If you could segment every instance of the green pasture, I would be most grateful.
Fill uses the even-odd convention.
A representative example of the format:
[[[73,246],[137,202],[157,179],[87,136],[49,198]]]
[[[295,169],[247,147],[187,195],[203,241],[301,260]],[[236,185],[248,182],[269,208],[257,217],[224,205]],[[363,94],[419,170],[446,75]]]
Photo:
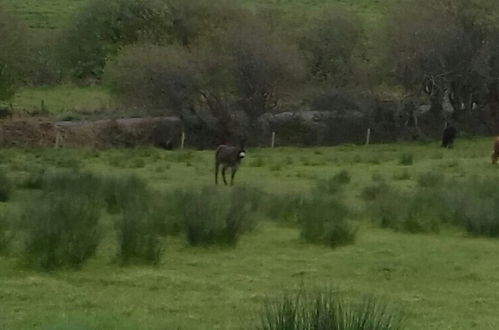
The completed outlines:
[[[422,184],[421,177],[431,172],[451,181],[477,177],[492,181],[499,180],[499,168],[490,165],[491,138],[458,140],[453,150],[440,149],[437,143],[304,148],[249,149],[236,178],[236,186],[250,186],[274,196],[296,193],[307,195],[312,187],[346,169],[351,180],[344,187],[343,197],[352,211],[352,220],[359,229],[354,243],[336,248],[303,242],[295,225],[280,223],[262,214],[254,231],[243,235],[236,247],[191,247],[181,236],[168,236],[164,242],[164,255],[157,266],[136,264],[121,266],[115,262],[116,246],[112,214],[102,214],[103,239],[94,256],[78,270],[63,269],[50,272],[35,270],[20,262],[16,249],[0,255],[0,329],[253,329],[264,300],[307,287],[326,286],[335,288],[354,300],[373,295],[403,311],[406,329],[496,329],[499,322],[497,291],[499,287],[498,239],[473,236],[455,226],[445,226],[437,233],[408,233],[380,227],[370,219],[362,194],[366,187],[382,181],[403,191],[412,191]],[[0,167],[14,187],[11,199],[0,204],[1,210],[16,213],[30,192],[22,183],[40,168],[63,168],[107,175],[136,174],[157,191],[171,191],[178,188],[196,189],[213,183],[213,151],[166,151],[150,148],[113,150],[61,149],[0,149]],[[223,191],[232,189],[220,186]]]
[[[84,5],[89,0],[2,0],[2,2],[14,9],[15,13],[24,19],[31,28],[42,29],[54,29],[63,27],[74,12]],[[385,4],[383,1],[375,0],[336,0],[332,1],[324,0],[273,0],[269,1],[261,0],[239,0],[242,2],[251,6],[260,5],[273,6],[277,8],[291,8],[295,7],[301,10],[304,8],[310,9],[327,4],[336,4],[351,7],[358,12],[368,16],[372,15],[377,16]]]
[[[45,115],[60,119],[85,117],[92,116],[101,116],[105,114],[109,115],[109,112],[114,109],[112,99],[108,92],[103,88],[98,86],[91,86],[83,87],[71,85],[60,85],[51,87],[23,87],[17,92],[12,101],[12,105],[16,113],[23,113]]]

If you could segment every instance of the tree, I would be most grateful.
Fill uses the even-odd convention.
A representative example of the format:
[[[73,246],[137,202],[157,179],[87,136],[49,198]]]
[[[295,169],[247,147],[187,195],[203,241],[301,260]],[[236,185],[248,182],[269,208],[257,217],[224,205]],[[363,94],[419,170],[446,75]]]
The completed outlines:
[[[10,99],[15,93],[17,85],[24,63],[26,63],[27,50],[26,35],[26,27],[22,24],[2,6],[0,6],[0,91],[0,101]]]
[[[235,83],[238,103],[250,119],[253,125],[259,116],[265,113],[274,111],[285,97],[290,95],[303,79],[305,74],[305,70],[303,61],[295,47],[284,42],[277,36],[271,33],[260,24],[246,24],[228,34],[228,46],[233,64],[231,68]]]
[[[112,61],[106,66],[106,80],[110,85],[112,92],[124,103],[143,110],[180,115],[194,107],[198,99],[199,79],[191,60],[192,56],[186,49],[176,46],[135,45],[127,47]]]
[[[497,69],[491,66],[496,57],[493,51],[495,42],[494,37],[498,27],[493,18],[499,14],[499,7],[496,1],[488,0],[467,1],[463,0],[452,0],[437,2],[429,0],[421,1],[410,0],[399,4],[387,15],[385,33],[386,51],[384,64],[407,92],[417,94],[424,92],[429,96],[434,113],[440,113],[446,104],[450,104],[456,120],[462,115],[471,113],[474,102],[480,102],[492,83],[497,80]]]
[[[107,58],[116,54],[121,47],[140,41],[149,41],[157,44],[165,37],[169,22],[169,9],[162,0],[124,0],[108,1],[92,0],[78,12],[67,29],[62,33],[59,52],[71,77],[78,79],[85,79],[90,78],[99,79],[102,75]]]
[[[299,40],[300,49],[304,52],[307,62],[308,69],[312,77],[315,81],[330,87],[344,87],[348,85],[354,85],[358,79],[356,69],[359,60],[355,53],[359,44],[361,35],[361,26],[360,21],[355,14],[345,9],[338,7],[329,7],[321,9],[321,13],[317,13],[307,25],[303,34]]]

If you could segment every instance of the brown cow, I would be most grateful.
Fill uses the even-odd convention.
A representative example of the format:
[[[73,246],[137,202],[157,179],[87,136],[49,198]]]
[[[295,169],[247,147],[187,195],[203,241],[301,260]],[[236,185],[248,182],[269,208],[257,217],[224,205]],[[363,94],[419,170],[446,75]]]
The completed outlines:
[[[494,144],[493,151],[491,155],[492,163],[492,164],[496,164],[499,157],[499,137],[496,137]]]

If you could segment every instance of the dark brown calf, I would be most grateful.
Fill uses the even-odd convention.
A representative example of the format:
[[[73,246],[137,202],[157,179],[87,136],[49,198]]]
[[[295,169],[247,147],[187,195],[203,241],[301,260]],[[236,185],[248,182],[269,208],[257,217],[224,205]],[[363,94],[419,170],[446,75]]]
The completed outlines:
[[[230,167],[231,169],[231,186],[234,182],[234,177],[237,171],[241,161],[245,156],[244,142],[240,147],[231,146],[225,145],[221,145],[216,149],[215,156],[215,183],[218,184],[218,175],[220,166],[222,166],[222,174],[223,180],[225,185],[227,185],[225,174],[226,169]]]
[[[499,157],[499,137],[496,137],[494,144],[493,151],[491,155],[492,163],[492,164],[496,164]]]

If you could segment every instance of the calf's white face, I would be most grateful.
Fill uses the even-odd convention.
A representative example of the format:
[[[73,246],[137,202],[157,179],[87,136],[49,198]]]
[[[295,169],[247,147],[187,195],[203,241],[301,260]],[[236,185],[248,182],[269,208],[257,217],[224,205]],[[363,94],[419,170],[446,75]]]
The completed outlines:
[[[242,150],[239,154],[239,158],[241,159],[245,158],[245,152],[243,151]]]

